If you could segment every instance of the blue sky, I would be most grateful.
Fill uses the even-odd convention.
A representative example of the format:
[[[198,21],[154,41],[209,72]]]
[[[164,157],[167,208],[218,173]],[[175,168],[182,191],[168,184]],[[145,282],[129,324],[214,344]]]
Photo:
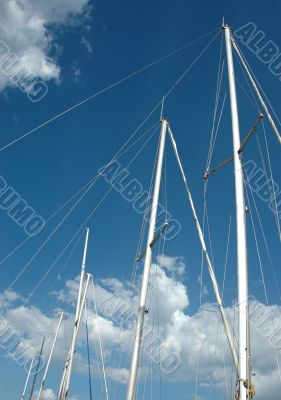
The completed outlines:
[[[35,19],[33,26],[25,25],[14,1],[0,2],[3,13],[0,37],[11,49],[48,86],[48,93],[41,102],[34,103],[5,77],[0,78],[1,130],[0,148],[84,99],[208,32],[220,28],[222,17],[236,30],[250,21],[281,49],[279,30],[280,2],[251,1],[245,2],[172,1],[152,2],[89,2],[72,0],[67,6],[64,1],[50,2],[49,6],[41,2],[27,1],[22,10],[24,17],[33,15]],[[58,118],[20,141],[1,151],[0,173],[7,183],[45,219],[91,179],[114,155],[175,82],[214,36],[215,32]],[[2,299],[3,313],[31,343],[38,345],[41,332],[35,339],[19,315],[36,311],[49,327],[48,338],[54,328],[56,308],[66,308],[71,315],[73,311],[73,299],[58,298],[58,293],[69,293],[69,286],[65,286],[66,281],[72,282],[79,272],[83,243],[81,239],[69,263],[61,270],[73,247],[69,248],[40,286],[25,310],[21,305],[91,211],[109,189],[109,184],[102,177],[51,239],[12,288],[16,299]],[[203,212],[203,178],[210,140],[221,40],[220,34],[201,59],[166,100],[164,110],[173,130],[200,217]],[[117,283],[112,284],[109,278],[114,278],[123,286],[130,279],[142,218],[120,194],[113,190],[88,224],[91,230],[87,269],[99,280],[99,287],[118,295]],[[200,283],[201,251],[193,220],[170,144],[167,141],[166,164],[167,209],[181,224],[181,233],[173,240],[166,242],[164,253],[170,258],[162,268],[164,283],[177,284],[183,299],[173,307],[174,316],[179,312],[186,318],[198,315]],[[230,308],[236,297],[235,225],[233,181],[233,167],[229,166],[210,178],[207,196],[208,212],[213,258],[220,285],[223,279],[229,217],[232,221],[225,289],[225,303]],[[1,265],[1,293],[4,292],[66,213],[66,208],[48,224],[41,234],[33,238]],[[175,378],[162,377],[163,390],[160,398],[157,370],[153,378],[154,397],[165,399],[175,394],[181,399],[194,398],[194,376],[189,375],[194,365],[189,358],[189,365]],[[225,106],[211,165],[215,166],[231,155],[232,149],[227,73],[225,68],[222,81],[220,105],[226,93]],[[281,81],[269,71],[269,67],[237,39],[277,114],[281,90]],[[0,363],[5,372],[0,383],[2,396],[9,400],[19,398],[26,374],[2,352]],[[280,244],[273,214],[265,203],[256,197],[277,278],[280,281]],[[149,186],[157,144],[156,133],[128,170],[131,178],[137,179],[147,190]],[[26,233],[1,209],[1,233],[0,260],[4,258],[26,238]],[[264,305],[265,299],[251,222],[248,217],[250,292]],[[256,216],[255,223],[270,305],[276,305],[276,315],[280,318],[280,301]],[[238,85],[238,93],[241,134],[242,138],[257,119],[257,112]],[[266,120],[265,123],[273,174],[277,185],[281,177],[278,164],[280,147]],[[73,382],[73,399],[88,399],[87,378],[85,372],[78,371]],[[253,136],[247,147],[244,158],[262,165],[256,140]],[[49,387],[56,392],[57,378],[62,366],[62,357],[57,356],[51,372]],[[204,303],[214,303],[214,297],[205,268],[202,281],[205,287]],[[141,140],[120,159],[122,168],[126,168],[145,139]],[[137,138],[157,123],[161,112],[159,107],[140,130]],[[269,358],[267,367],[259,367],[262,379],[276,367]],[[18,387],[12,389],[5,377],[13,368]],[[114,351],[109,334],[107,360],[110,368]],[[185,265],[185,273],[173,272],[172,267],[178,266],[178,256]],[[236,62],[237,77],[249,93],[243,74]],[[262,125],[257,130],[267,163]],[[216,386],[212,395],[224,398],[225,390]],[[198,394],[207,399],[208,390],[203,382]],[[117,397],[121,399],[126,386],[122,383],[118,385]],[[123,369],[129,366],[128,351],[124,349]],[[85,345],[81,338],[81,357],[85,356]],[[94,375],[93,381],[96,386],[99,379]],[[215,345],[216,330],[211,341]],[[208,314],[205,321],[214,321]],[[165,203],[163,190],[160,201]],[[166,334],[164,321],[161,326]],[[271,399],[277,399],[273,391]],[[222,54],[225,59],[224,42]]]

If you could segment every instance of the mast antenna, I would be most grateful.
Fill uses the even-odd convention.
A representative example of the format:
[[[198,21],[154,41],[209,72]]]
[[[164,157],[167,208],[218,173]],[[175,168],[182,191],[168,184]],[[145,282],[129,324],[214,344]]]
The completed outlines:
[[[163,96],[161,104],[160,120],[161,122],[163,118],[163,111],[165,99],[165,96]]]

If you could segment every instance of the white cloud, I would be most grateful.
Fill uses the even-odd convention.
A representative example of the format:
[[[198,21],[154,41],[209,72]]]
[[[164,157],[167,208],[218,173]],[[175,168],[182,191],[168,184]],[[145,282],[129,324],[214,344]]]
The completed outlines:
[[[171,384],[181,382],[194,384],[197,362],[199,367],[198,372],[199,389],[198,398],[211,387],[211,380],[218,399],[225,397],[226,377],[235,386],[235,378],[232,374],[232,365],[226,340],[217,311],[216,305],[206,303],[195,313],[190,313],[188,292],[186,287],[180,279],[182,274],[175,275],[176,266],[181,259],[167,257],[162,266],[153,264],[151,271],[151,285],[148,298],[149,312],[146,316],[145,336],[150,328],[157,339],[159,331],[162,346],[161,353],[163,358],[170,351],[177,352],[182,362],[173,374],[162,373],[162,378]],[[131,324],[135,317],[134,313],[137,308],[137,287],[131,294],[129,282],[120,281],[114,277],[95,282],[96,296],[99,314],[98,320],[104,352],[107,378],[126,385],[132,344],[132,333]],[[272,320],[266,318],[267,323],[258,325],[254,315],[252,315],[252,338],[251,343],[255,376],[254,381],[259,397],[269,400],[277,400],[280,387],[279,376],[277,372],[274,348],[272,344],[276,338],[270,336],[268,329]],[[47,316],[36,307],[15,306],[14,299],[18,296],[5,294],[7,310],[6,317],[17,332],[38,348],[43,331],[49,338],[53,336],[57,322],[57,316]],[[63,289],[56,295],[62,306],[72,307],[72,312],[68,317],[66,332],[72,332],[73,316],[78,287],[78,277],[72,281],[68,281]],[[92,288],[90,288],[87,308],[90,342],[98,349],[98,327],[94,309]],[[79,337],[78,351],[75,357],[75,373],[87,374],[87,362],[85,358],[85,334]],[[281,307],[255,303],[259,311],[257,315],[270,316],[275,319],[276,327],[281,326]],[[62,364],[67,351],[63,336],[61,334],[55,354],[55,362]],[[147,368],[150,364],[149,348],[145,339],[144,345],[147,349],[142,357],[141,379],[145,379]],[[97,374],[100,356],[98,350],[96,356],[92,355],[93,374]],[[226,310],[234,326],[237,313],[233,306]],[[159,327],[155,315],[157,309],[159,317]],[[47,400],[52,400],[52,390],[49,394]],[[157,369],[159,365],[152,363]]]
[[[5,290],[4,292],[0,294],[0,305],[1,309],[8,307],[11,303],[13,303],[17,300],[21,299],[21,297],[16,293],[12,290],[8,289],[10,290]]]
[[[89,0],[2,0],[0,2],[1,9],[0,20],[0,39],[9,47],[11,52],[15,53],[18,65],[26,67],[36,76],[47,81],[52,79],[58,82],[60,78],[61,71],[56,58],[58,52],[55,41],[53,26],[64,26],[75,23],[81,22],[81,18],[86,16]],[[0,77],[0,91],[9,86],[13,86],[13,83],[7,74],[1,72]]]
[[[56,400],[56,396],[57,397],[52,389],[45,389],[47,390],[43,390],[41,394],[41,399],[44,400]],[[34,398],[37,398],[38,394],[37,390],[34,394]]]
[[[185,272],[185,265],[182,257],[170,257],[166,255],[162,254],[164,255],[158,255],[157,257],[157,261],[160,265],[161,267],[165,268],[170,272],[180,275],[183,275]]]

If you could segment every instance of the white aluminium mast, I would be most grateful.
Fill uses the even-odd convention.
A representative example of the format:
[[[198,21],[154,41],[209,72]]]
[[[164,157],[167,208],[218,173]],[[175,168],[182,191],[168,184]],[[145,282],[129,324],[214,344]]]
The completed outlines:
[[[21,400],[25,400],[24,399],[26,392],[30,377],[34,361],[35,357],[33,357],[30,363],[30,366],[28,372],[26,381],[24,387],[23,392],[21,398]]]
[[[42,380],[38,394],[37,399],[38,400],[42,399],[41,398],[42,393],[44,389],[49,369],[53,354],[55,346],[59,333],[60,329],[64,314],[62,311],[61,313],[55,335],[52,345],[48,360],[45,368]]]
[[[70,350],[70,355],[68,361],[68,366],[69,366],[67,375],[66,376],[61,395],[57,398],[63,400],[64,400],[68,399],[70,383],[72,372],[72,371],[74,356],[76,350],[76,346],[79,329],[83,311],[85,304],[87,294],[90,280],[92,276],[91,274],[87,273],[87,277],[84,290],[80,304],[80,308],[78,318],[76,322],[76,328],[73,335]]]
[[[236,223],[237,245],[237,266],[238,288],[238,347],[239,369],[239,400],[247,400],[248,394],[247,383],[249,383],[248,358],[248,278],[247,257],[246,214],[244,192],[244,181],[242,164],[239,152],[240,146],[240,137],[238,113],[235,80],[235,75],[233,61],[231,37],[230,29],[228,25],[223,25],[225,36],[227,59],[231,110],[233,145],[235,185],[236,209]]]
[[[149,281],[150,270],[152,259],[152,244],[154,239],[159,195],[162,169],[165,146],[166,134],[168,123],[166,119],[162,119],[161,124],[160,140],[154,187],[151,209],[149,227],[145,256],[144,267],[138,308],[135,332],[129,378],[127,392],[127,400],[134,400],[135,398],[136,387],[138,371],[140,357],[141,345],[147,296]]]
[[[64,400],[67,396],[68,390],[70,382],[70,378],[72,370],[73,360],[79,326],[79,317],[81,309],[82,303],[82,296],[83,296],[82,292],[85,279],[85,272],[86,260],[88,244],[89,232],[89,228],[86,228],[86,234],[84,248],[82,263],[80,277],[79,288],[77,302],[72,340],[70,349],[67,358],[64,368],[59,390],[58,396],[58,400]]]

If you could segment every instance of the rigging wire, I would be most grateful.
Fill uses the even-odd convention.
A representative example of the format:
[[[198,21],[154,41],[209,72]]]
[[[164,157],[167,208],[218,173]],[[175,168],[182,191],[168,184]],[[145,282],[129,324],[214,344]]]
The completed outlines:
[[[51,265],[29,295],[25,301],[25,303],[29,302],[41,285],[46,278],[47,276],[53,269],[61,258],[77,236],[79,237],[78,238],[69,255],[66,261],[63,265],[59,273],[60,274],[65,268],[72,256],[79,242],[82,237],[84,232],[82,231],[83,232],[78,231],[73,236],[69,242],[65,245],[63,249],[59,254]],[[47,291],[46,295],[47,297],[47,295],[49,291]],[[57,276],[55,280],[56,282],[57,278]],[[78,236],[79,233],[80,232],[80,235]]]
[[[159,137],[153,165],[152,173],[150,181],[149,189],[147,195],[145,209],[143,216],[142,224],[140,233],[136,252],[133,265],[130,285],[131,287],[131,296],[133,296],[133,290],[135,286],[137,267],[138,261],[137,260],[140,253],[141,253],[144,242],[144,237],[145,233],[148,223],[149,219],[150,201],[152,197],[153,182],[156,168],[157,159],[157,155],[159,150],[160,140],[160,134]]]
[[[162,399],[162,380],[161,359],[162,361],[161,354],[161,347],[160,328],[159,307],[159,276],[158,278],[159,271],[159,267],[161,271],[163,267],[163,259],[165,246],[166,242],[166,237],[164,233],[163,237],[161,254],[159,266],[157,262],[156,267],[156,303],[157,323],[157,330],[159,343],[158,346],[158,355],[159,359],[158,363],[159,369],[158,367],[159,373],[159,396],[160,400]],[[161,243],[159,243],[159,248],[160,250]]]
[[[106,374],[105,370],[104,355],[103,347],[101,337],[100,327],[99,322],[99,318],[97,310],[96,296],[95,291],[95,286],[93,276],[92,278],[93,297],[94,303],[94,309],[97,327],[97,329],[99,345],[101,360],[102,365],[103,377],[105,392],[105,394],[106,400],[108,400],[108,388]]]
[[[231,231],[232,220],[232,216],[230,214],[229,222],[227,238],[227,242],[226,251],[224,267],[223,281],[221,294],[222,296],[222,300],[224,297],[224,293],[226,277],[226,274],[228,262],[229,247]]]
[[[219,57],[216,88],[215,97],[214,111],[212,124],[210,142],[209,148],[206,165],[205,171],[207,172],[209,171],[210,163],[212,155],[214,145],[213,140],[215,130],[216,118],[218,109],[222,80],[224,68],[224,59],[222,62],[222,51],[223,39],[223,35],[221,35],[221,39]]]
[[[258,259],[260,270],[263,287],[265,299],[266,303],[269,304],[268,297],[264,275],[263,264],[262,264],[260,252],[258,242],[255,225],[254,223],[253,216],[251,210],[251,206],[250,208],[249,206],[249,211],[253,232],[255,243]],[[247,201],[249,205],[250,206],[250,198],[249,198],[247,186],[244,179],[244,187],[246,195]],[[246,174],[246,180],[247,178],[247,172]],[[251,187],[250,190],[252,190]]]
[[[220,30],[210,41],[198,55],[193,61],[184,71],[176,81],[166,93],[163,97],[164,97],[165,100],[176,88],[182,80],[183,80],[193,67],[205,53],[218,36],[220,34]],[[162,100],[162,98],[160,102],[161,104]]]
[[[255,198],[252,190],[250,190],[251,198],[254,205],[255,210],[256,214],[259,224],[263,239],[268,257],[274,279],[275,284],[278,294],[280,302],[281,302],[281,291],[273,263],[272,260],[269,248],[268,241],[267,241],[260,215]],[[247,173],[245,170],[245,175],[247,178]]]
[[[208,173],[210,166],[215,144],[215,139],[219,128],[222,112],[224,105],[226,94],[224,97],[223,104],[218,121],[216,128],[216,123],[221,87],[224,68],[224,60],[222,59],[222,55],[223,35],[221,35],[221,39],[219,55],[216,87],[213,118],[210,139],[209,148],[206,163],[205,171]],[[200,311],[202,306],[203,292],[203,282],[204,260],[204,253],[202,248],[201,255],[201,262],[199,282],[200,286],[199,295],[199,309]],[[203,215],[202,228],[203,238],[205,235],[206,221],[207,203],[206,205],[207,185],[208,181],[204,181],[203,210]],[[202,351],[202,342],[200,348],[197,354],[196,363],[195,382],[194,399],[197,400],[198,390],[198,379],[199,369],[200,355]],[[199,332],[198,330],[197,338],[199,338]]]
[[[263,95],[269,106],[277,121],[280,126],[281,126],[281,123],[274,109],[259,82],[257,78],[241,50],[236,41],[235,40],[235,45],[236,45],[244,61],[252,75],[253,79]]]
[[[218,339],[220,327],[218,315],[216,313],[217,319],[217,323],[216,336],[215,345],[214,349],[213,356],[212,368],[210,378],[211,381],[208,393],[208,399],[210,400],[212,395],[214,379],[214,372],[216,363],[217,355],[217,351]]]
[[[266,152],[268,161],[270,176],[270,178],[272,185],[268,184],[269,188],[269,191],[272,193],[274,201],[274,205],[275,211],[274,209],[276,223],[279,236],[279,240],[281,241],[281,233],[280,224],[279,215],[277,207],[276,194],[274,181],[273,177],[272,168],[269,150],[268,143],[266,135],[265,126],[264,121],[262,121],[263,130],[264,138],[266,146]]]
[[[183,79],[203,55],[218,36],[219,31],[209,42],[199,54],[193,61],[184,71],[176,81],[165,94],[163,98],[167,98],[175,89]],[[56,227],[54,230],[45,241],[39,248],[35,254],[28,262],[25,266],[11,283],[9,289],[13,287],[13,286],[18,280],[29,266],[33,260],[39,253],[63,223],[71,213],[80,201],[79,198],[78,200],[66,215],[63,219]],[[154,112],[162,101],[162,97],[161,100],[145,118],[143,122],[140,125],[138,129],[140,129],[147,120]],[[81,197],[81,200],[89,191],[93,184],[90,185],[86,190]],[[127,144],[129,139],[135,135],[136,131],[131,135],[131,137],[125,142],[125,146]]]
[[[23,274],[29,267],[33,261],[54,235],[57,231],[63,224],[70,215],[88,192],[92,188],[93,184],[91,184],[86,190],[79,198],[70,209],[67,213],[62,219],[56,226],[44,241],[39,247],[33,255],[20,271],[12,281],[9,286],[8,289],[9,290],[11,289]]]
[[[50,118],[46,121],[39,125],[17,138],[5,145],[0,148],[0,152],[4,150],[17,142],[34,133],[43,127],[51,123],[64,115],[77,108],[89,101],[117,86],[129,79],[135,76],[166,59],[175,54],[196,43],[202,39],[219,30],[217,28],[213,29],[190,42],[178,48],[164,56],[143,67],[142,67],[126,76],[111,84],[92,95],[86,98],[81,101]]]
[[[79,194],[85,189],[86,190],[90,184],[94,185],[100,177],[100,173],[98,173],[93,177],[83,186],[77,191],[67,200],[54,211],[46,220],[46,224],[49,222],[63,209]],[[131,148],[142,139],[142,138],[159,124],[158,122],[153,125],[141,135],[132,143],[126,148],[126,146],[129,142],[131,137],[124,143],[118,151],[113,157],[106,165],[108,165],[114,161],[117,160],[121,157]],[[32,236],[28,236],[21,242],[6,256],[0,261],[0,265],[6,261],[14,254],[27,242],[33,238]],[[140,126],[135,129],[132,135],[139,131]]]
[[[154,279],[157,283],[151,283],[149,290],[147,303],[152,305],[153,301],[153,295],[155,296],[156,291],[156,321],[157,325],[158,345],[158,354],[159,376],[159,395],[161,400],[162,396],[162,387],[161,364],[161,347],[160,328],[159,313],[158,290],[158,264],[160,261],[160,268],[162,267],[163,261],[163,257],[165,245],[165,233],[160,235],[160,237],[156,259]],[[153,361],[151,356],[150,359],[150,377],[151,381],[150,386],[150,396],[152,400],[153,392],[152,386],[153,378],[153,366],[152,368]],[[149,370],[147,367],[142,397],[145,398],[145,394],[147,386],[148,376]],[[158,149],[157,150],[154,165],[153,171],[150,184],[150,192],[152,189],[152,185],[154,176],[155,164],[157,159]],[[155,318],[153,313],[153,318],[150,318],[151,326],[150,328],[153,333],[155,332]],[[165,189],[163,195],[164,199],[164,203],[166,206],[166,191]],[[148,321],[144,327],[145,332],[147,331]],[[151,350],[153,341],[151,341],[150,346],[150,354],[152,354]],[[152,306],[149,312],[152,316]],[[136,398],[137,398],[138,384],[137,384]],[[140,363],[141,365],[142,353],[140,359]],[[164,187],[166,184],[164,181]],[[146,335],[144,333],[144,338]],[[158,145],[159,148],[159,142]],[[166,157],[166,151],[165,154]],[[165,175],[164,178],[165,181]]]
[[[267,292],[266,285],[264,277],[263,265],[262,264],[260,254],[257,237],[256,232],[256,230],[253,217],[251,210],[250,209],[250,214],[254,236],[256,247],[258,258],[260,269],[263,286],[264,293],[265,297],[265,302],[268,307],[269,305],[268,294]],[[279,376],[280,384],[281,382],[281,374],[278,356],[275,345],[274,347],[275,351],[275,359]],[[244,183],[245,191],[247,198],[247,200],[249,204],[250,199],[249,199],[247,186],[245,180]],[[250,191],[253,199],[253,191],[251,186],[250,185]],[[246,173],[246,180],[247,178],[247,171]],[[273,324],[273,320],[272,318],[272,322]]]
[[[92,400],[93,399],[92,394],[92,381],[91,376],[92,378],[91,369],[90,351],[89,344],[89,337],[88,324],[87,307],[87,303],[85,300],[85,306],[84,310],[85,314],[85,319],[86,337],[87,352],[88,370],[88,374],[89,390],[89,394],[90,400]]]
[[[247,92],[243,85],[238,78],[235,78],[250,102],[253,106],[259,115],[261,112],[261,110],[259,105],[258,104],[257,99],[255,95],[252,87],[250,83],[249,78],[246,74],[245,69],[244,69],[241,61],[236,52],[234,52],[236,60],[238,61],[238,64],[241,70],[248,87],[249,91],[250,91],[252,98],[250,96]]]
[[[82,230],[83,230],[88,222],[96,211],[101,205],[103,203],[110,193],[112,191],[113,187],[111,186],[106,192],[99,202],[98,203],[83,222],[80,226],[76,232],[77,234]],[[45,240],[45,241],[31,258],[18,275],[17,280],[22,275],[29,266],[31,263],[39,253],[44,246],[47,242],[47,240]],[[156,131],[156,130],[154,131],[138,151],[132,159],[127,166],[127,168],[134,162],[141,152],[151,139]],[[54,231],[49,235],[49,239],[54,232]],[[58,225],[57,227],[54,229],[57,229]]]
[[[222,352],[223,363],[224,365],[225,381],[226,391],[227,399],[230,400],[229,390],[228,385],[228,380],[227,375],[226,364],[224,354],[224,352]]]

